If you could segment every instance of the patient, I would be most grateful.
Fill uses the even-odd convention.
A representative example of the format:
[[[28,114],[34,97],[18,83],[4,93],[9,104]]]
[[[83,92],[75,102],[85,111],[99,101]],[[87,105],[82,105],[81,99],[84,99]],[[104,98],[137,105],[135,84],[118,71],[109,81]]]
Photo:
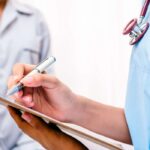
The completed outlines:
[[[49,32],[44,20],[40,13],[37,10],[25,5],[19,3],[15,0],[0,0],[0,57],[0,80],[1,78],[0,85],[0,94],[5,95],[7,88],[6,86],[8,77],[11,73],[13,66],[17,62],[37,64],[42,60],[48,55],[49,47]],[[29,138],[29,137],[22,133],[11,118],[8,112],[0,104],[0,149],[5,150],[22,150],[26,149],[35,150],[43,149],[41,146]]]

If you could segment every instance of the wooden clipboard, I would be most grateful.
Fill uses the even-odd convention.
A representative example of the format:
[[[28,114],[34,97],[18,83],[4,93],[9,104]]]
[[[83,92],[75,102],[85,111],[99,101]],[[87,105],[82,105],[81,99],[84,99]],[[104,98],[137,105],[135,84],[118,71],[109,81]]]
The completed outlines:
[[[65,131],[67,131],[69,133],[73,134],[90,141],[102,146],[111,150],[123,150],[122,146],[121,145],[108,142],[105,141],[101,139],[95,137],[83,132],[78,130],[74,128],[69,126],[68,124],[60,122],[43,114],[29,108],[23,106],[15,102],[12,102],[12,100],[0,96],[0,104],[6,106],[10,106],[19,110],[30,113],[36,116],[44,119],[45,120],[55,124],[59,127]]]

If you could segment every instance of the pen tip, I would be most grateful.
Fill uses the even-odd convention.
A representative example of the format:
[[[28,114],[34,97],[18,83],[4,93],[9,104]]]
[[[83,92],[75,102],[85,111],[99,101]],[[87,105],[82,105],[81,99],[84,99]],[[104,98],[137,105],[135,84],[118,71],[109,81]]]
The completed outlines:
[[[6,96],[10,96],[16,93],[17,91],[18,93],[18,89],[19,88],[15,87],[9,90],[8,91],[6,95]]]
[[[6,96],[11,96],[12,94],[11,90],[10,92],[9,90],[6,94]]]
[[[16,93],[22,89],[23,88],[23,84],[21,83],[19,83],[10,89],[8,91],[6,95],[6,96],[10,96]]]

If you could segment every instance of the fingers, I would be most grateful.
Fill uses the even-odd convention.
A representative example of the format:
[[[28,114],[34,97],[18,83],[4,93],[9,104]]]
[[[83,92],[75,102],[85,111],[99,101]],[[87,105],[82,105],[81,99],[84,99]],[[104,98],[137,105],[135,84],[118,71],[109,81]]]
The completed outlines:
[[[59,132],[63,132],[55,125],[57,124],[51,123],[48,124],[40,118],[30,114],[26,112],[25,111],[22,115],[22,118],[27,122],[33,127],[36,129],[41,129],[43,126],[47,128],[52,131],[54,131],[52,130]]]
[[[21,118],[21,112],[18,110],[9,106],[8,109],[10,114],[13,118],[17,124],[19,128],[20,128],[24,131],[27,129],[25,128],[30,128],[30,127],[26,121],[23,121],[25,120]]]
[[[7,88],[10,88],[19,82],[22,78],[21,74],[20,76],[18,75],[19,76],[15,75],[13,77],[13,75],[9,77],[7,86],[9,87]]]
[[[45,125],[44,121],[41,121],[43,120],[30,114],[25,112],[23,114],[18,110],[9,106],[8,105],[8,109],[10,114],[13,118],[17,124],[19,128],[20,128],[25,132],[26,132],[31,129],[33,129],[30,127],[34,127],[34,129],[40,129],[44,126],[42,125]]]
[[[12,87],[18,83],[24,76],[24,75],[28,74],[32,69],[33,71],[34,66],[35,67],[34,65],[22,64],[18,63],[20,64],[16,64],[13,68],[13,75],[9,77],[8,82],[7,86],[8,84],[8,89],[12,88]],[[15,99],[19,99],[23,94],[23,91],[20,91],[16,93],[13,97],[15,97]]]
[[[34,87],[43,86],[49,88],[53,88],[56,84],[57,82],[58,84],[58,79],[57,81],[56,77],[45,74],[38,74],[30,76],[28,76],[23,79],[21,78],[25,77],[23,76],[27,74],[36,66],[26,64],[16,64],[13,69],[13,76],[10,77],[8,83],[8,87],[10,88],[14,85],[20,81],[26,86],[30,87]]]
[[[32,70],[33,70],[35,66],[34,65],[24,64],[19,63],[17,64],[13,67],[13,75],[22,76],[27,74]]]
[[[41,130],[43,129],[38,129],[37,131],[37,129],[32,127],[31,124],[30,124],[24,120],[21,116],[22,114],[18,110],[11,107],[8,107],[9,112],[10,114],[13,118],[17,124],[20,129],[27,134],[32,138],[36,140],[38,140],[38,138],[40,137]],[[37,136],[38,134],[39,136]]]
[[[16,102],[26,107],[30,108],[34,107],[35,104],[33,100],[31,95],[28,95],[24,96],[20,97],[22,98],[16,99]]]
[[[66,149],[66,147],[69,149],[78,149],[87,150],[87,148],[82,144],[78,141],[70,136],[58,130],[59,131],[54,130],[56,129],[56,125],[55,128],[53,124],[51,124],[48,128],[48,125],[43,121],[37,117],[34,116],[27,113],[24,113],[22,116],[24,119],[21,118],[21,112],[11,107],[8,107],[8,109],[11,115],[14,119],[18,125],[22,130],[24,132],[34,139],[41,143],[46,149]],[[65,146],[64,148],[64,144],[65,142]],[[27,121],[24,121],[25,120]]]
[[[37,74],[30,76],[26,77],[20,81],[25,85],[23,86],[30,87],[40,87],[40,86],[50,89],[55,88],[57,84],[58,85],[60,83],[58,79],[55,77],[51,75],[45,74]]]
[[[10,76],[8,80],[7,85],[8,89],[9,89],[18,83],[22,78],[22,76],[18,76],[16,75],[14,76]],[[19,91],[19,92],[15,94],[15,98],[17,99],[22,96],[23,92],[21,91]]]
[[[25,88],[23,92],[22,98],[21,96],[18,100],[18,102],[19,102],[25,106],[31,108],[34,106],[33,93],[33,89],[31,88]]]
[[[10,88],[19,82],[24,76],[25,75],[31,71],[34,67],[35,66],[31,65],[26,64],[28,65],[22,64],[16,64],[13,69],[13,75],[9,77],[8,82],[8,88]]]
[[[23,112],[22,118],[31,125],[33,129],[35,129],[38,133],[39,131],[41,135],[42,132],[44,138],[47,137],[45,138],[49,137],[50,138],[52,143],[53,143],[52,140],[57,141],[63,134],[63,136],[67,135],[63,133],[55,124],[51,123],[47,124],[45,121],[40,118],[25,112],[24,114]]]
[[[16,64],[13,68],[13,75],[9,77],[7,86],[8,86],[9,89],[18,83],[24,76],[25,75],[33,69],[35,67],[32,65],[18,64]],[[17,98],[17,96],[20,97],[22,93],[17,93],[16,96]]]
[[[42,86],[48,88],[52,88],[58,83],[59,83],[57,78],[53,76],[45,74],[38,74],[30,76],[28,76],[24,78],[23,79],[24,75],[25,75],[29,73],[35,66],[26,64],[16,64],[13,69],[13,76],[10,77],[8,83],[8,87],[10,88],[14,85],[20,81],[26,86],[29,87],[37,87]]]

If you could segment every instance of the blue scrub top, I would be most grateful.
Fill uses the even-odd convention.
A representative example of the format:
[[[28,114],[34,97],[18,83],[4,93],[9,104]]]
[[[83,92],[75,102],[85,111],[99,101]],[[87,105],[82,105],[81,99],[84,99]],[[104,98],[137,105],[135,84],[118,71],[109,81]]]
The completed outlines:
[[[127,121],[132,139],[132,140],[135,150],[150,150],[150,27],[142,39],[133,47],[131,59],[130,64],[130,69],[129,74],[128,85],[126,101],[125,113]],[[150,6],[146,17],[145,20],[149,20],[147,21],[150,22]]]

